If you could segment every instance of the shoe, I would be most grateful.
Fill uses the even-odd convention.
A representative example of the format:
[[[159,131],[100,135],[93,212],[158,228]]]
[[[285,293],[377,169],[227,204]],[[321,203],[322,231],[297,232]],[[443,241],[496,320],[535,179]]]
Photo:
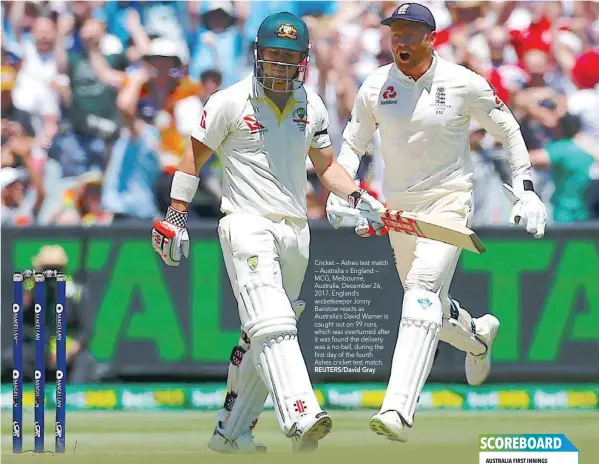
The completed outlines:
[[[477,337],[486,347],[486,351],[480,355],[474,355],[470,353],[466,353],[465,365],[466,377],[469,384],[474,386],[482,384],[487,378],[490,372],[491,366],[491,361],[490,357],[492,345],[495,339],[500,326],[499,320],[494,316],[489,313],[479,318],[474,319]]]
[[[373,416],[370,421],[369,424],[371,430],[379,435],[383,436],[390,441],[407,442],[408,438],[408,425],[397,411],[393,410],[389,410],[382,413],[378,413]]]
[[[263,444],[254,442],[254,437],[251,431],[247,431],[243,433],[235,440],[227,439],[223,434],[222,422],[218,421],[212,436],[208,443],[208,448],[214,451],[225,454],[249,454],[264,453],[268,450]]]
[[[292,439],[293,451],[303,453],[315,451],[318,447],[318,442],[327,435],[329,434],[332,428],[332,420],[327,412],[323,411],[315,416],[304,416],[294,425],[287,436]]]

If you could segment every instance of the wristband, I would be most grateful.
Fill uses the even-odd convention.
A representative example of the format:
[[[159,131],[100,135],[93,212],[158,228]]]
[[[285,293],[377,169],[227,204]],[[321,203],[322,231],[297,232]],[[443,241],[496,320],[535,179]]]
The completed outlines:
[[[348,202],[351,208],[355,208],[358,202],[362,196],[366,191],[362,189],[360,189],[351,193],[348,197]]]
[[[514,175],[512,181],[512,185],[515,191],[519,194],[525,191],[534,191],[534,187],[531,176],[528,174],[522,174],[520,175]]]
[[[523,187],[524,191],[530,191],[534,192],[534,188],[533,183],[531,180],[523,180]]]
[[[188,214],[187,212],[180,211],[173,208],[169,206],[165,217],[165,221],[177,227],[181,228],[185,228],[186,226]]]
[[[194,197],[199,185],[199,177],[194,176],[181,171],[176,171],[173,176],[170,194],[171,199],[190,203]]]

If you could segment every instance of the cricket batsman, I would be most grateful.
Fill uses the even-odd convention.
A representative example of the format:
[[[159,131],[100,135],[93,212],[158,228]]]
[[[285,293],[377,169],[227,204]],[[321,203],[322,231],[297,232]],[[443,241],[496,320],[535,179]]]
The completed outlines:
[[[268,16],[259,27],[254,49],[254,73],[230,87],[212,95],[192,136],[193,156],[184,155],[174,175],[170,194],[172,201],[164,220],[155,222],[152,232],[152,245],[168,266],[177,266],[189,252],[189,237],[186,228],[188,206],[197,190],[199,169],[216,150],[223,163],[223,194],[218,232],[225,264],[238,305],[241,324],[243,349],[230,357],[239,368],[233,370],[236,396],[228,414],[219,414],[216,428],[208,446],[215,451],[226,453],[261,453],[265,449],[254,442],[251,429],[270,392],[281,430],[292,442],[294,451],[313,451],[332,428],[332,419],[318,404],[298,341],[296,319],[303,309],[303,304],[297,301],[308,263],[310,237],[306,210],[307,176],[305,166],[307,154],[324,185],[359,210],[372,212],[384,206],[365,191],[357,189],[353,179],[335,159],[328,131],[328,114],[320,97],[304,87],[310,44],[307,25],[292,13],[282,12]]]
[[[473,204],[472,165],[469,154],[469,124],[472,116],[493,136],[501,140],[508,154],[513,176],[513,188],[517,197],[511,213],[510,224],[524,223],[527,232],[538,238],[543,237],[547,220],[546,209],[533,187],[529,156],[517,122],[508,108],[497,96],[484,78],[462,66],[441,59],[432,48],[436,37],[435,19],[429,9],[417,3],[403,3],[382,24],[390,27],[394,63],[380,68],[371,74],[359,89],[349,122],[344,131],[344,139],[338,160],[355,178],[361,156],[366,150],[376,129],[380,130],[382,155],[385,163],[383,189],[388,208],[427,213],[464,225],[470,225]],[[444,243],[390,231],[389,239],[393,249],[397,271],[404,289],[402,312],[387,391],[380,411],[370,419],[370,429],[391,440],[405,442],[413,422],[418,398],[431,369],[438,341],[443,341],[466,353],[465,365],[467,381],[474,386],[485,381],[490,371],[490,352],[500,324],[495,316],[488,314],[475,319],[454,300],[450,299],[448,292],[461,250]],[[343,206],[346,202],[334,194],[329,195],[328,205]],[[331,225],[338,227],[342,218],[327,214]],[[376,230],[381,224],[371,224]]]

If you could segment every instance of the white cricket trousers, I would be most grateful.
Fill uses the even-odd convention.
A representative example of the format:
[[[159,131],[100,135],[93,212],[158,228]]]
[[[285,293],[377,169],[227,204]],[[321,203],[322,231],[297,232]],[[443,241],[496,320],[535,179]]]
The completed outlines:
[[[396,268],[400,278],[404,291],[416,287],[424,289],[438,294],[442,304],[444,314],[449,315],[449,289],[460,255],[461,249],[444,243],[401,233],[390,231],[389,236],[394,255]],[[467,226],[471,223],[472,213],[472,191],[460,191],[448,194],[432,203],[409,209],[395,203],[391,200],[387,200],[387,207],[394,209],[404,209],[415,212],[423,212]]]
[[[218,232],[227,271],[236,300],[240,302],[240,290],[250,282],[257,279],[266,284],[284,289],[290,302],[298,299],[300,293],[309,259],[310,230],[307,221],[292,220],[283,218],[275,220],[260,216],[240,213],[232,213],[219,220]],[[239,310],[242,328],[248,321],[248,316],[241,304]],[[279,310],[293,312],[290,306]],[[262,308],[262,310],[268,311],[272,308]]]

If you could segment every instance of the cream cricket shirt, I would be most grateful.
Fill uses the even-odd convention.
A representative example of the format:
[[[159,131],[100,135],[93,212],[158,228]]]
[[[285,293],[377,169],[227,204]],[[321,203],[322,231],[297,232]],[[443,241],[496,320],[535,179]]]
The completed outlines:
[[[343,160],[350,151],[360,155],[365,153],[377,128],[381,136],[381,151],[385,166],[383,188],[385,198],[399,204],[414,205],[433,200],[453,191],[466,191],[471,189],[472,166],[469,147],[469,127],[472,116],[491,134],[504,142],[514,174],[529,174],[530,162],[517,122],[509,110],[495,95],[491,87],[484,78],[462,66],[443,60],[435,54],[432,65],[422,77],[416,81],[405,75],[393,64],[382,67],[369,76],[359,90],[350,120],[344,131],[344,142],[339,161],[347,167]]]
[[[265,95],[262,87],[251,75],[230,87],[212,95],[206,105],[199,125],[192,134],[194,138],[216,151],[220,155],[223,166],[223,196],[220,210],[225,213],[241,212],[256,214],[276,219],[282,217],[307,219],[306,206],[307,181],[306,160],[309,147],[324,148],[331,145],[328,133],[328,114],[320,96],[302,87],[295,91],[282,112]]]

